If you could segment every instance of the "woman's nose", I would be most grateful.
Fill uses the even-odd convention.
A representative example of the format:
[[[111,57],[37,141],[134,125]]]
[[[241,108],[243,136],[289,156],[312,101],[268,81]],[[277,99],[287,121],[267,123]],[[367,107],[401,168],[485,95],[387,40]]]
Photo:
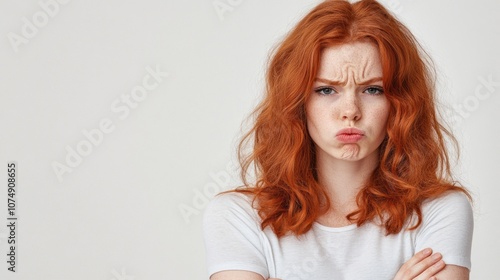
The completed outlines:
[[[361,112],[358,99],[355,95],[351,94],[346,94],[341,102],[342,106],[340,111],[342,120],[358,121],[361,117]]]

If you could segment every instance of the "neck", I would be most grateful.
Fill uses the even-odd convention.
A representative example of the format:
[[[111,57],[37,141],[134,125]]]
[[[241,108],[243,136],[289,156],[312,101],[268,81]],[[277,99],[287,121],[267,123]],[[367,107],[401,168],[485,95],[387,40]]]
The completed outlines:
[[[326,188],[331,204],[332,209],[336,212],[345,212],[349,213],[357,209],[356,200],[356,196],[368,180],[377,166],[378,162],[378,152],[376,151],[367,157],[356,161],[351,161],[333,158],[325,153],[318,153],[316,163],[319,183]]]

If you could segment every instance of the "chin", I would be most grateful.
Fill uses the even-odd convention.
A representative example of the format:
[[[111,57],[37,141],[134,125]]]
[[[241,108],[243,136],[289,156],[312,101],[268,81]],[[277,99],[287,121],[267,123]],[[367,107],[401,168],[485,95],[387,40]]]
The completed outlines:
[[[339,158],[345,160],[359,160],[360,158],[360,147],[357,145],[346,145],[341,148],[341,149]]]

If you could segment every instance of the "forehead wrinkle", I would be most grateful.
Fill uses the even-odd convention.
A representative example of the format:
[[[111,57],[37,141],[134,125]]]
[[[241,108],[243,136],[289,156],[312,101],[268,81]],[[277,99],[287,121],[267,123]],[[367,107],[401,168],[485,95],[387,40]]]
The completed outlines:
[[[334,80],[330,80],[326,78],[317,77],[315,80],[316,82],[320,82],[325,84],[334,86],[339,85],[345,85],[340,81]],[[382,81],[382,77],[375,77],[359,82],[360,85],[365,85]]]
[[[358,80],[362,80],[363,77],[357,77],[359,72],[355,63],[350,63],[350,62],[342,65],[341,70],[341,77],[340,81],[342,81],[344,86],[348,83],[351,78],[352,80],[355,84]]]
[[[367,70],[368,69],[370,65],[369,66],[370,62],[369,59],[365,59],[363,64],[361,74],[361,80],[366,78],[366,74]]]
[[[379,69],[379,57],[375,47],[370,45],[363,45],[359,46],[355,44],[349,44],[341,46],[337,46],[330,48],[323,54],[319,77],[335,81],[337,85],[346,85],[349,83],[361,83],[370,77],[380,77],[382,73]]]

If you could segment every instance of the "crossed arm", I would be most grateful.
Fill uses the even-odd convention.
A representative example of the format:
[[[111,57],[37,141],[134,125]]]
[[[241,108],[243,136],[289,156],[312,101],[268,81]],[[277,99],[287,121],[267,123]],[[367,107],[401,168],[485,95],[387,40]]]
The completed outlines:
[[[441,254],[437,253],[432,254],[432,250],[428,249],[425,249],[417,253],[400,268],[395,277],[394,280],[469,280],[469,270],[464,267],[453,265],[446,265],[442,260]],[[262,276],[256,273],[247,271],[238,271],[221,271],[211,276],[210,280],[231,280],[235,279],[242,280],[265,280]],[[279,280],[275,278],[270,278],[269,280]]]

